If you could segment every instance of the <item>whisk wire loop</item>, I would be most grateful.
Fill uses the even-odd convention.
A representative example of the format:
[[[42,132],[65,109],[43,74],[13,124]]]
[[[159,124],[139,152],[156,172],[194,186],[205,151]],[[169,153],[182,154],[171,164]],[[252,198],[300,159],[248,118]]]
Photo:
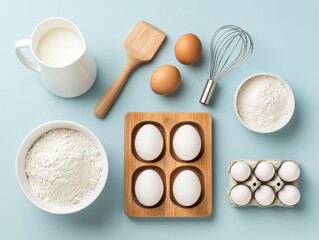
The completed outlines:
[[[228,74],[235,69],[249,58],[252,53],[253,49],[253,41],[250,35],[245,31],[239,27],[234,25],[227,25],[218,29],[213,36],[211,40],[211,60],[210,77],[207,82],[201,98],[200,102],[206,105],[208,105],[211,97],[217,86],[218,82]]]
[[[224,77],[248,59],[251,54],[253,50],[253,43],[252,39],[248,33],[239,27],[234,25],[227,25],[218,29],[213,36],[211,42],[211,63],[210,78],[218,82]]]

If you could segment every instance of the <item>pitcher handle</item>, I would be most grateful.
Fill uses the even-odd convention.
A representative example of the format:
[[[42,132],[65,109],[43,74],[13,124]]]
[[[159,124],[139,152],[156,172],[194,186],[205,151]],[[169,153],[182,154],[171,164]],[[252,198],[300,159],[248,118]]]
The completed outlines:
[[[30,69],[36,72],[40,72],[40,66],[34,63],[25,56],[24,55],[21,50],[21,48],[25,48],[29,47],[30,49],[31,45],[31,40],[29,39],[19,39],[15,44],[15,52],[17,56],[21,63]]]

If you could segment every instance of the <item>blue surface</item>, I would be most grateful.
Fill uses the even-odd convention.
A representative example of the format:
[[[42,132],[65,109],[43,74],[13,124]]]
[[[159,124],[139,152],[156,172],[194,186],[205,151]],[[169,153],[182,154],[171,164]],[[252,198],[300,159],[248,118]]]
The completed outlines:
[[[319,37],[319,4],[315,1],[238,1],[145,1],[54,1],[24,1],[12,0],[0,2],[1,35],[0,39],[1,59],[0,102],[2,110],[0,140],[1,153],[0,168],[0,239],[177,239],[194,239],[198,237],[206,239],[318,239],[319,209],[318,139],[319,129],[319,93],[318,49]],[[123,212],[123,116],[128,111],[207,111],[213,113],[214,157],[214,214],[210,219],[130,219]],[[106,188],[94,204],[79,213],[65,216],[52,215],[38,209],[29,202],[17,185],[14,168],[16,152],[25,135],[41,123],[60,119],[75,121],[91,129],[105,146],[109,159],[110,171]],[[68,18],[77,24],[87,40],[87,44],[98,63],[98,78],[92,89],[81,97],[70,99],[59,98],[51,94],[42,87],[38,75],[22,66],[15,56],[13,47],[16,39],[29,38],[33,29],[38,22],[50,16],[60,16]],[[231,207],[226,196],[228,180],[226,173],[228,162],[237,158],[286,158],[298,160],[302,171],[300,183],[302,197],[299,208],[293,209],[277,208],[265,209],[254,208],[238,209]],[[289,83],[295,95],[296,103],[295,114],[287,127],[277,133],[264,135],[251,132],[243,127],[235,116],[233,105],[233,96],[238,85],[245,77],[258,72],[269,72],[279,75]],[[138,20],[147,20],[167,33],[168,38],[153,62],[140,68],[134,73],[106,119],[100,120],[93,116],[92,109],[102,93],[121,70],[125,62],[124,40],[131,29]],[[213,106],[207,107],[200,105],[198,101],[209,72],[209,44],[211,36],[218,27],[230,23],[240,25],[251,34],[255,43],[254,53],[246,63],[221,82]],[[154,69],[163,64],[174,64],[180,69],[182,76],[182,88],[173,96],[163,97],[153,94],[149,86],[150,75]],[[195,66],[183,66],[176,61],[173,51],[174,44],[178,37],[187,32],[195,32],[203,42],[204,55],[202,61]]]

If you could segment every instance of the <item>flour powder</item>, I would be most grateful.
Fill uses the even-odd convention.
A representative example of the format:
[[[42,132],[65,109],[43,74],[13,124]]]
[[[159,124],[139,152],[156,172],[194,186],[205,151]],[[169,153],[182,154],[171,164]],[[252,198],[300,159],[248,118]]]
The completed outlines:
[[[72,205],[78,203],[92,192],[97,185],[101,177],[102,167],[100,152],[90,139],[83,134],[77,131],[68,129],[56,129],[44,134],[36,141],[28,152],[26,162],[26,174],[34,193],[40,198],[46,202],[56,205]]]
[[[291,95],[281,81],[273,77],[265,75],[259,75],[247,81],[241,88],[238,94],[236,102],[238,114],[244,123],[253,130],[268,131],[283,125],[290,113],[292,101],[291,100]]]

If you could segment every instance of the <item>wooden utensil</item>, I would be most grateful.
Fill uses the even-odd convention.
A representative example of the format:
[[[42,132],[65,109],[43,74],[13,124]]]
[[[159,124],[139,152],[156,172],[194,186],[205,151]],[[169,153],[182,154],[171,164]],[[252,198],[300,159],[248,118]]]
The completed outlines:
[[[212,214],[212,154],[212,117],[210,113],[144,113],[132,112],[125,115],[124,135],[124,203],[125,213],[131,217],[206,217]],[[161,176],[164,186],[164,195],[158,204],[152,207],[145,207],[139,203],[135,194],[134,188],[136,180],[140,173],[147,169],[151,169],[157,172]],[[135,138],[138,131],[141,127],[148,123],[154,124],[160,131],[163,137],[164,143],[164,148],[163,152],[158,158],[151,162],[143,161],[136,152],[134,145]],[[173,150],[172,144],[174,135],[178,128],[184,124],[189,124],[195,127],[198,131],[201,137],[202,143],[202,148],[200,154],[192,161],[186,162],[178,159]],[[199,178],[201,183],[202,189],[201,195],[198,201],[192,206],[188,207],[184,207],[178,204],[173,196],[173,183],[177,175],[184,170],[192,170]]]
[[[124,44],[127,54],[127,61],[125,66],[122,72],[119,76],[111,85],[106,91],[97,104],[94,109],[94,113],[97,117],[102,118],[104,117],[114,102],[126,82],[128,78],[135,68],[144,63],[152,59],[166,37],[165,33],[148,23],[143,21],[139,21],[136,25],[127,38]]]

